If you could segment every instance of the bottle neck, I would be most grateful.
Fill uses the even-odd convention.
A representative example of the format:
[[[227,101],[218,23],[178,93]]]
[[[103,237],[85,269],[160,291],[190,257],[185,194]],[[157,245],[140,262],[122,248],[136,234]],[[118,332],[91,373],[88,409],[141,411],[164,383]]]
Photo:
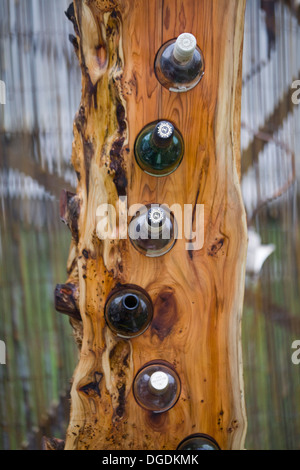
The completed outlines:
[[[152,143],[152,145],[154,144],[156,148],[162,149],[167,148],[170,146],[173,141],[173,138],[175,130],[173,124],[167,121],[160,121],[155,127],[152,133],[151,139]]]
[[[159,235],[161,234],[164,227],[166,221],[166,217],[167,217],[165,212],[162,208],[158,207],[152,207],[148,212],[145,219],[145,224],[149,234],[155,235]]]
[[[157,141],[157,140],[155,137],[154,132],[153,132],[150,139],[150,144],[153,150],[159,151],[162,150],[166,150],[170,148],[172,144],[172,142],[165,143]]]
[[[175,55],[173,51],[173,59],[174,63],[178,65],[184,67],[188,67],[190,63],[191,65],[192,59],[193,61],[194,53],[189,59],[185,60],[178,60]]]
[[[159,396],[159,395],[163,395],[168,390],[169,386],[169,379],[168,375],[164,372],[160,371],[157,371],[151,375],[149,382],[149,389],[152,394]]]
[[[197,46],[197,42],[195,37],[191,34],[187,33],[184,33],[178,37],[175,44],[173,52],[173,57],[176,62],[181,65],[186,65],[192,61]]]

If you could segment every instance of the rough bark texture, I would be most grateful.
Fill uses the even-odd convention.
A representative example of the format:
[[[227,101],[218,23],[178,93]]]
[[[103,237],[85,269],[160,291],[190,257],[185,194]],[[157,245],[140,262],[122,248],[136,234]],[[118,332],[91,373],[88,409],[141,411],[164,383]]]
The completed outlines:
[[[245,0],[76,0],[67,13],[74,24],[76,36],[71,38],[82,68],[82,101],[74,126],[73,163],[79,179],[75,212],[66,209],[71,197],[63,197],[64,219],[72,229],[73,237],[68,267],[72,289],[79,290],[78,306],[82,320],[71,319],[78,341],[82,345],[80,361],[73,380],[71,417],[65,449],[175,449],[183,438],[198,432],[211,435],[223,449],[243,449],[246,426],[243,389],[240,331],[244,286],[244,274],[247,240],[245,215],[239,186],[240,149],[241,66]],[[205,204],[205,232],[204,247],[199,251],[185,251],[185,240],[178,240],[173,250],[162,258],[150,259],[138,254],[128,241],[99,241],[96,231],[96,209],[102,203],[111,203],[118,209],[118,196],[128,195],[128,203]],[[156,52],[163,43],[185,31],[192,32],[204,52],[206,63],[205,78],[193,91],[180,95],[168,92],[157,82],[153,67]],[[182,132],[186,148],[184,160],[179,169],[169,177],[159,179],[145,175],[135,163],[133,149],[136,136],[146,124],[160,118],[171,119]],[[128,341],[114,337],[105,324],[104,307],[107,295],[118,284],[138,284],[148,292],[154,303],[154,320],[148,331],[138,338]],[[136,404],[132,391],[132,383],[135,375],[142,366],[152,360],[165,360],[172,364],[181,378],[182,390],[180,399],[173,409],[161,415],[148,414]],[[76,213],[78,224],[70,220]]]

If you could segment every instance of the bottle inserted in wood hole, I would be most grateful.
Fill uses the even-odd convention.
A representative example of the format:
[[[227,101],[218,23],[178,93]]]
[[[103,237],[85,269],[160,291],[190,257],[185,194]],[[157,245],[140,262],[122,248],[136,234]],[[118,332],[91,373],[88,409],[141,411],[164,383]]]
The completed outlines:
[[[135,399],[140,406],[148,411],[156,413],[162,413],[167,411],[175,405],[179,398],[181,389],[181,385],[179,377],[174,370],[166,365],[157,363],[145,366],[137,375],[134,381],[133,390]]]
[[[136,214],[131,221],[129,225],[129,235],[131,242],[138,252],[148,257],[158,257],[162,256],[170,251],[176,242],[178,231],[176,220],[168,208],[157,204],[153,204],[151,205],[143,206]]]
[[[177,450],[220,450],[220,448],[215,440],[209,436],[201,434],[195,434],[188,437],[183,441],[181,443],[178,447]]]
[[[197,40],[192,34],[184,33],[177,38],[169,41],[161,47],[157,54],[155,61],[155,71],[157,78],[162,85],[169,90],[175,92],[187,92],[196,86],[200,81],[204,74],[205,66],[203,54],[201,50],[197,45]]]
[[[136,140],[135,147],[135,157],[138,164],[144,172],[152,176],[162,177],[170,174],[176,170],[182,161],[184,153],[184,141],[179,131],[169,121],[159,121],[147,125],[141,132]]]
[[[145,291],[137,286],[123,286],[110,294],[105,306],[105,317],[107,324],[113,333],[120,337],[128,339],[139,336],[145,332],[151,323],[153,316],[153,307],[151,299]]]

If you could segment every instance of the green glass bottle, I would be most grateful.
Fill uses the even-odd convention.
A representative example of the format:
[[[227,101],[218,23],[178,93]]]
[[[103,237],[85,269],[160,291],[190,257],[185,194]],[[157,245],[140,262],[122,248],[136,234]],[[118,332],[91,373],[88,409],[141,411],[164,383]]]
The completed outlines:
[[[214,450],[220,450],[220,448],[216,441],[211,437],[206,435],[200,434],[195,434],[188,437],[183,441],[181,443],[178,447],[177,450],[185,451]]]
[[[184,143],[183,138],[179,131],[168,121],[157,121],[148,125],[142,130],[137,139],[135,145],[135,154],[136,160],[141,169],[151,176],[162,177],[167,176],[176,170],[182,161],[184,153]]]

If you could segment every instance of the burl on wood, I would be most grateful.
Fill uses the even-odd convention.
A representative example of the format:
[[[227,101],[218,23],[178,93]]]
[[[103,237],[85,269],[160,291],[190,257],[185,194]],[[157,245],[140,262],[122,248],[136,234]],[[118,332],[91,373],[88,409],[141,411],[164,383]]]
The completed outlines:
[[[243,389],[241,342],[241,323],[247,238],[245,214],[240,191],[240,123],[242,54],[245,0],[75,0],[66,13],[74,25],[76,36],[71,36],[82,70],[82,100],[74,124],[73,164],[78,176],[77,195],[63,192],[60,217],[69,225],[73,236],[68,265],[69,278],[65,286],[57,286],[56,295],[57,308],[70,316],[80,349],[80,360],[73,379],[70,421],[65,449],[117,449],[174,450],[187,435],[202,433],[212,436],[223,449],[241,449],[244,445],[246,422]],[[186,251],[186,240],[178,240],[174,248],[163,257],[152,259],[136,252],[129,240],[99,240],[96,230],[98,206],[103,203],[112,204],[119,211],[119,196],[128,196],[128,205],[158,203],[204,205],[204,244],[201,250]],[[172,93],[161,87],[154,73],[155,56],[162,44],[184,32],[194,33],[205,57],[206,73],[200,84],[188,93]],[[144,126],[159,119],[171,120],[181,132],[186,143],[183,164],[171,175],[163,178],[148,177],[136,164],[133,150],[136,137]],[[154,303],[154,317],[150,327],[144,334],[131,340],[119,339],[106,327],[104,308],[107,297],[116,285],[135,284],[146,290]],[[182,388],[179,401],[169,412],[154,414],[143,410],[135,401],[132,390],[134,376],[147,362],[160,360],[171,363],[181,379]]]

